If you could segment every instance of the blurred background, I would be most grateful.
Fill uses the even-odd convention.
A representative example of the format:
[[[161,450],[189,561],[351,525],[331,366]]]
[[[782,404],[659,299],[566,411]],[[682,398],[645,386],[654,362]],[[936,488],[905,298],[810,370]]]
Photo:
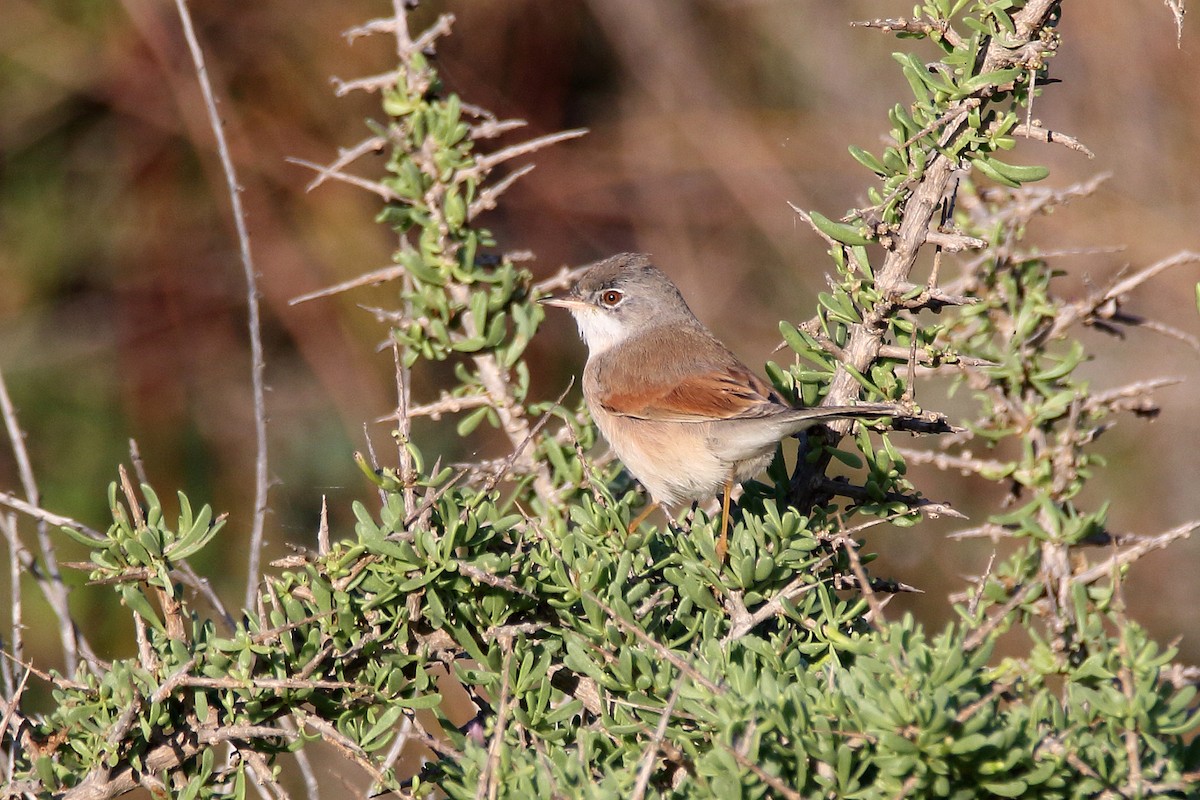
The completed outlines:
[[[170,501],[176,488],[231,515],[224,541],[195,565],[232,605],[241,597],[253,495],[253,430],[244,287],[225,186],[174,6],[166,2],[79,3],[66,0],[0,0],[0,364],[21,417],[45,507],[101,528],[109,521],[105,489],[136,439],[153,485]],[[445,10],[457,14],[453,36],[440,43],[437,63],[448,86],[470,102],[529,123],[521,137],[586,125],[591,135],[535,155],[537,166],[484,221],[504,249],[533,251],[537,276],[624,250],[648,251],[677,280],[699,316],[750,364],[771,358],[780,319],[807,320],[829,265],[822,243],[789,209],[788,202],[835,217],[864,201],[871,176],[846,154],[851,143],[879,152],[890,106],[911,96],[890,53],[911,45],[849,21],[910,13],[911,2],[704,0],[686,4],[617,0],[511,0],[502,3],[426,2],[412,16],[415,29]],[[272,488],[268,559],[314,543],[321,497],[327,497],[335,536],[351,534],[350,502],[375,496],[350,459],[371,438],[384,463],[394,458],[383,416],[395,408],[391,353],[377,351],[387,332],[364,307],[393,307],[394,291],[382,286],[290,307],[289,299],[389,264],[395,237],[372,220],[380,205],[366,192],[330,183],[306,194],[310,173],[285,158],[326,162],[367,136],[366,120],[380,118],[376,96],[334,97],[330,79],[378,74],[394,66],[394,43],[384,36],[347,43],[339,32],[390,11],[390,3],[196,0],[191,6],[240,174],[264,302]],[[1110,173],[1098,192],[1034,223],[1029,239],[1046,250],[1081,250],[1058,261],[1069,297],[1108,283],[1116,274],[1200,245],[1200,61],[1194,29],[1177,49],[1173,21],[1158,0],[1065,3],[1064,42],[1034,116],[1092,147],[1095,160],[1061,147],[1022,141],[1014,160],[1049,164],[1055,188]],[[1155,422],[1123,418],[1097,445],[1110,461],[1087,490],[1088,508],[1112,498],[1111,529],[1152,535],[1200,516],[1198,353],[1176,339],[1134,330],[1123,340],[1085,332],[1097,359],[1087,367],[1098,389],[1166,374],[1184,381],[1158,394],[1164,411]],[[938,626],[951,617],[947,596],[985,568],[992,544],[945,540],[964,523],[937,521],[907,529],[875,528],[868,533],[876,573],[918,586],[927,593],[892,603]],[[1125,588],[1131,612],[1165,642],[1180,637],[1185,661],[1200,662],[1200,617],[1194,611],[1199,536],[1141,561]],[[584,349],[565,315],[551,317],[531,352],[537,397],[555,397],[582,363]],[[1135,292],[1127,309],[1197,335],[1200,327],[1192,291],[1200,270],[1186,266]],[[913,470],[915,485],[982,522],[1001,500],[1002,489],[959,475]],[[125,614],[111,614],[107,589],[88,589],[75,598],[77,614],[113,654],[126,652]],[[41,666],[57,664],[55,638],[40,596],[27,592],[30,650]],[[415,431],[427,455],[466,456],[450,425],[425,423]],[[933,382],[916,396],[927,408],[966,408]],[[8,445],[0,449],[0,490],[21,491]],[[436,397],[440,375],[430,370],[415,388],[417,401]],[[377,176],[383,160],[367,156],[353,171]],[[468,445],[500,453],[484,436]],[[83,555],[63,544],[64,559]]]

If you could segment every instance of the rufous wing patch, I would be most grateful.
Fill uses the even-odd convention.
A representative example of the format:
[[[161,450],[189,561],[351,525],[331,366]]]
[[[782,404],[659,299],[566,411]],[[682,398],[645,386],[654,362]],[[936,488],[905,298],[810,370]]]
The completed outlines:
[[[724,371],[703,373],[685,377],[670,384],[650,387],[644,392],[603,392],[600,401],[604,408],[612,413],[624,416],[659,421],[696,422],[757,416],[767,407],[777,403],[773,392],[759,379],[751,373],[735,367]]]

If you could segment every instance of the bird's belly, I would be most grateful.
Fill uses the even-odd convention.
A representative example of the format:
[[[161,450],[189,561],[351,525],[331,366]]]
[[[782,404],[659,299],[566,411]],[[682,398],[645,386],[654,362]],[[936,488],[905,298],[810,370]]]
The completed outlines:
[[[709,446],[707,423],[689,424],[667,423],[602,414],[595,416],[598,426],[618,457],[633,476],[645,486],[654,500],[670,507],[686,501],[709,499],[719,493],[730,475],[730,466],[717,457]]]
[[[734,483],[740,484],[760,474],[769,467],[775,455],[775,447],[771,447],[765,452],[737,462],[734,467]]]

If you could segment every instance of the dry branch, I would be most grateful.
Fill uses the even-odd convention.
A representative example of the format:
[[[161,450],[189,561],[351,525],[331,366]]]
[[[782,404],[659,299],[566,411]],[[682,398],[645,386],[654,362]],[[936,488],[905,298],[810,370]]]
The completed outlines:
[[[245,607],[253,605],[260,573],[260,566],[268,499],[268,466],[265,395],[265,365],[262,342],[257,273],[253,260],[245,212],[241,200],[241,187],[228,145],[202,51],[195,32],[186,0],[176,0],[176,6],[194,66],[227,184],[237,235],[242,266],[247,288],[248,334],[251,347],[255,442],[256,448],[254,513],[250,538],[245,595]]]

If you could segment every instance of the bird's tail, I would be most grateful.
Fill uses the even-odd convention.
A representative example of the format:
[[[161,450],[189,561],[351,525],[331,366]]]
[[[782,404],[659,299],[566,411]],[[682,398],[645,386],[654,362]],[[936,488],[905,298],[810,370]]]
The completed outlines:
[[[787,416],[789,433],[796,433],[810,426],[826,421],[841,419],[852,419],[890,417],[911,417],[911,412],[897,404],[864,403],[855,405],[827,406],[818,406],[794,409]]]
[[[891,416],[909,416],[910,412],[906,411],[903,406],[897,404],[875,403],[865,403],[864,404],[833,406],[817,406],[795,409],[798,418],[821,419],[854,418],[865,418]]]

